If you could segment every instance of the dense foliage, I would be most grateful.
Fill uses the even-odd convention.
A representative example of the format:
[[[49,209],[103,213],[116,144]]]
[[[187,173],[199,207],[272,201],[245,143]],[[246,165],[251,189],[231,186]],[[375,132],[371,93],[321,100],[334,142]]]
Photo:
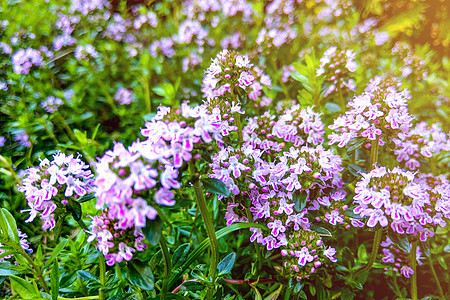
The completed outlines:
[[[450,215],[450,74],[450,20],[446,1],[402,1],[303,0],[245,1],[241,0],[125,1],[90,0],[40,1],[4,0],[0,12],[0,202],[0,296],[7,299],[449,299]]]

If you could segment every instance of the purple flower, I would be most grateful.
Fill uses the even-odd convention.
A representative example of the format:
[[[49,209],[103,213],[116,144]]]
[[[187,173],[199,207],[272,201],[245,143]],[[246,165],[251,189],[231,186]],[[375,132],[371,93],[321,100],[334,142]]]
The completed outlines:
[[[49,96],[41,103],[41,107],[45,109],[47,112],[52,113],[53,113],[58,110],[59,106],[63,105],[63,101],[59,98],[53,96]]]
[[[119,88],[116,93],[113,99],[123,105],[127,105],[131,103],[133,101],[133,97],[132,93],[128,90],[124,88]]]

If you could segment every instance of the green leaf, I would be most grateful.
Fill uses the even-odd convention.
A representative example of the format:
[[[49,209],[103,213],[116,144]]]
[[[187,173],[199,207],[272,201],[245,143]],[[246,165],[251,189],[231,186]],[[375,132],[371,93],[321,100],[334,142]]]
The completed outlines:
[[[307,196],[308,196],[306,192],[297,192],[293,194],[294,210],[298,213],[302,212],[303,210],[306,206],[307,201]]]
[[[233,268],[236,258],[236,253],[234,252],[232,252],[226,256],[223,260],[221,260],[217,266],[217,268],[219,276],[230,273],[232,268]]]
[[[51,255],[47,261],[44,266],[44,269],[50,266],[50,265],[56,258],[65,247],[67,245],[68,241],[68,239],[62,239],[60,243],[54,248]]]
[[[297,294],[301,291],[302,291],[303,288],[305,284],[304,282],[299,282],[295,285],[294,289],[294,293]]]
[[[128,262],[127,267],[128,265],[127,272],[127,277],[131,284],[135,286],[139,287],[145,290],[154,290],[154,278],[151,269],[148,265],[137,262]]]
[[[180,289],[182,291],[199,291],[204,289],[205,287],[205,285],[200,282],[194,281],[187,281],[183,283]]]
[[[330,231],[322,227],[312,224],[310,228],[311,230],[315,232],[320,236],[326,236],[331,237],[332,235]]]
[[[358,219],[362,219],[361,215],[354,213],[353,210],[356,206],[353,206],[349,208],[344,212],[344,216],[345,215],[352,218]]]
[[[86,195],[82,197],[77,200],[78,203],[83,203],[92,199],[96,197],[93,195]]]
[[[346,152],[348,153],[352,152],[357,149],[361,146],[367,142],[366,138],[352,138],[347,145],[347,149]]]
[[[368,257],[365,245],[363,244],[361,244],[358,249],[358,258],[359,260],[364,262],[367,261]]]
[[[448,269],[447,263],[446,262],[443,256],[438,256],[437,258],[438,262],[441,266],[443,269],[447,271]]]
[[[35,298],[38,297],[40,298],[40,296],[36,291],[36,290],[33,285],[24,279],[21,278],[13,275],[12,276],[11,274],[10,279],[11,286],[17,294],[21,297],[25,299]]]
[[[357,165],[353,164],[349,164],[348,166],[348,170],[355,176],[359,178],[360,177],[364,174],[367,173],[365,170]]]
[[[157,218],[153,220],[147,219],[146,221],[146,225],[142,230],[143,233],[146,238],[149,242],[151,244],[154,246],[158,245],[161,236],[162,230],[162,226],[161,221],[159,217],[155,217]]]
[[[78,141],[83,145],[87,144],[87,139],[86,132],[81,132],[80,130],[76,129],[74,129],[73,132]]]
[[[212,193],[221,195],[227,198],[230,194],[230,192],[225,184],[221,181],[217,179],[213,178],[204,178],[206,179],[201,179],[201,181],[206,190]]]
[[[77,274],[81,279],[86,281],[91,280],[91,279],[96,281],[99,282],[99,279],[95,276],[89,272],[85,270],[79,270],[78,269]]]
[[[210,246],[210,242],[209,238],[206,238],[189,254],[186,260],[183,264],[179,269],[179,272],[172,274],[172,275],[169,281],[168,288],[170,289],[184,272],[194,261],[197,257],[205,253],[206,249]],[[259,228],[265,230],[269,229],[265,226],[260,224],[252,223],[235,223],[216,232],[217,240],[235,231],[240,229],[253,228]]]
[[[57,300],[59,292],[59,269],[57,260],[55,260],[50,274],[51,292],[52,300]]]
[[[340,106],[338,104],[330,102],[329,102],[325,104],[325,108],[331,112],[334,113],[338,112],[342,110]]]
[[[28,274],[32,273],[31,270],[28,270],[22,267],[16,266],[8,262],[0,262],[0,276],[20,275],[21,274]]]
[[[76,221],[80,221],[82,216],[82,209],[80,203],[71,199],[69,199],[69,201],[67,205],[66,204],[67,211],[71,212],[71,213],[73,217]]]
[[[190,249],[190,244],[188,243],[187,243],[180,245],[174,252],[174,253],[172,257],[172,263],[173,269],[175,269],[180,266],[181,266],[184,261],[185,261]]]
[[[3,233],[4,234],[6,233],[8,237],[12,239],[14,242],[18,243],[19,241],[17,227],[16,222],[14,218],[10,212],[4,208],[2,208],[1,211],[0,222]]]

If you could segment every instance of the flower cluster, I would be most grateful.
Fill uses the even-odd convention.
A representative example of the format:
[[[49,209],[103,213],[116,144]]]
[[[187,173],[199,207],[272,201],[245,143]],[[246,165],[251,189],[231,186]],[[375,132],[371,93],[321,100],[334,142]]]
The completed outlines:
[[[449,183],[445,177],[437,178],[430,175],[415,178],[414,174],[408,171],[404,171],[397,167],[391,170],[389,170],[384,167],[377,167],[367,174],[363,174],[363,178],[356,184],[354,202],[357,206],[354,209],[354,213],[359,214],[363,217],[368,217],[366,225],[372,228],[377,226],[384,227],[390,226],[393,231],[399,234],[406,234],[415,236],[420,235],[420,241],[426,241],[428,237],[434,236],[434,231],[437,225],[442,227],[446,224],[445,220],[449,218]]]
[[[422,80],[428,76],[427,72],[425,69],[425,61],[414,53],[413,49],[407,43],[397,42],[392,49],[392,53],[396,56],[397,54],[404,64],[400,69],[404,77],[408,77],[410,75],[414,76],[414,80]]]
[[[101,225],[94,224],[95,230],[103,232],[98,238],[104,246],[101,251],[110,258],[110,263],[119,262],[123,259],[129,260],[132,256],[129,243],[122,243],[120,236],[125,235],[132,243],[136,242],[129,233],[134,231],[134,235],[140,245],[140,229],[146,226],[148,220],[154,220],[157,216],[157,212],[154,206],[159,205],[171,206],[175,204],[175,192],[182,186],[178,179],[183,163],[200,157],[192,153],[197,145],[204,143],[209,143],[214,139],[220,141],[221,137],[218,123],[220,117],[210,113],[202,106],[191,107],[185,101],[179,109],[173,110],[167,107],[159,107],[157,114],[140,132],[147,139],[143,141],[137,141],[127,148],[120,143],[115,143],[114,148],[106,152],[96,165],[98,175],[95,180],[97,201],[97,209],[107,209],[101,218],[94,219]],[[120,238],[118,244],[110,241],[109,236],[116,236]],[[108,249],[113,247],[115,252],[118,246],[120,254],[112,255]],[[114,228],[105,229],[108,224]],[[113,229],[118,232],[109,234]]]
[[[203,80],[203,84],[202,91],[207,99],[218,97],[225,95],[226,93],[234,95],[235,102],[237,100],[237,96],[243,97],[241,91],[246,91],[248,98],[257,101],[261,94],[264,86],[271,87],[271,79],[258,68],[251,63],[247,55],[241,55],[233,51],[224,50],[217,55],[217,56],[206,71],[206,74]]]
[[[389,77],[386,78],[376,77],[369,85],[364,93],[353,98],[347,105],[350,109],[343,115],[337,117],[329,128],[336,131],[329,136],[330,144],[338,143],[338,147],[344,147],[352,138],[359,137],[363,137],[372,141],[379,141],[379,145],[384,145],[388,137],[396,136],[400,134],[406,134],[412,125],[411,121],[413,118],[408,111],[407,101],[410,97],[407,90],[398,92],[398,84]]]
[[[26,222],[32,222],[38,213],[43,221],[43,229],[53,229],[55,225],[55,217],[53,213],[58,207],[62,207],[67,204],[71,200],[84,196],[94,191],[93,176],[88,166],[78,157],[71,155],[67,156],[63,153],[59,152],[53,155],[53,159],[51,162],[46,158],[41,161],[39,167],[33,167],[26,170],[22,185],[17,189],[24,193],[28,203],[30,215]]]
[[[410,254],[399,248],[395,245],[388,236],[385,241],[381,242],[381,246],[383,247],[381,257],[382,255],[382,261],[390,266],[384,270],[386,271],[390,269],[403,275],[404,277],[408,278],[414,273],[413,269],[409,266]],[[416,247],[416,259],[418,264],[422,265],[421,259],[423,259],[420,247]],[[410,248],[407,250],[411,251],[411,244],[409,244]]]
[[[32,66],[37,66],[41,67],[44,66],[43,57],[42,59],[41,53],[37,50],[30,48],[25,49],[19,49],[12,57],[13,68],[15,73],[20,74],[28,74]]]
[[[317,71],[317,76],[324,75],[326,81],[330,83],[330,86],[324,95],[324,98],[334,91],[339,91],[342,93],[346,93],[355,91],[356,87],[354,80],[351,77],[351,73],[355,72],[357,65],[354,59],[356,54],[351,50],[342,50],[340,51],[334,46],[328,49],[320,60],[320,67]]]
[[[421,166],[421,161],[431,157],[443,151],[450,151],[450,140],[448,135],[444,132],[439,124],[435,123],[430,126],[425,122],[420,122],[410,129],[410,131],[406,134],[399,135],[399,137],[393,139],[396,146],[394,153],[397,157],[397,162],[403,162],[406,167],[407,168],[413,171],[417,169]]]
[[[41,103],[41,107],[49,113],[53,113],[57,111],[59,107],[60,106],[64,103],[63,102],[60,98],[52,96],[49,96]]]
[[[92,234],[88,239],[88,243],[96,238],[98,242],[96,246],[98,250],[102,252],[106,259],[106,263],[110,266],[123,261],[129,261],[133,258],[133,253],[137,251],[142,251],[146,249],[147,245],[143,243],[144,236],[139,228],[134,228],[124,229],[119,226],[120,221],[109,217],[108,214],[108,210],[99,216],[94,216],[90,227]]]
[[[115,94],[113,99],[123,105],[127,105],[131,103],[133,101],[133,97],[132,92],[124,88],[119,88]]]
[[[98,57],[98,53],[92,45],[88,44],[84,46],[79,45],[76,47],[75,52],[74,54],[77,60],[84,60],[89,61],[91,57],[92,58],[96,58]]]
[[[325,246],[321,238],[316,233],[309,231],[297,231],[287,240],[289,240],[288,244],[282,248],[281,253],[284,261],[283,265],[290,275],[298,280],[301,280],[307,278],[322,266],[328,267],[327,263],[332,262],[336,262],[337,260],[334,256],[336,252],[335,248]]]

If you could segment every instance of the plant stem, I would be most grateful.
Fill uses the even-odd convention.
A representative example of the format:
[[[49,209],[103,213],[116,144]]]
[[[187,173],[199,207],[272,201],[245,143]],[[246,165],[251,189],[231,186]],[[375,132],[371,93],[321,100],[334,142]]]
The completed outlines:
[[[357,271],[353,276],[353,278],[360,274],[365,272],[369,270],[373,264],[376,258],[381,241],[382,237],[382,233],[383,229],[381,228],[375,232],[371,254],[369,261],[366,265]],[[370,165],[370,170],[373,170],[376,166],[376,165],[378,158],[378,153],[379,143],[378,139],[371,142]]]
[[[257,255],[258,265],[258,270],[261,270],[263,258],[262,258],[259,246],[256,240],[254,241],[255,251]],[[249,222],[253,222],[253,219],[252,214],[249,208],[247,206],[246,210],[247,218]]]
[[[144,76],[142,80],[144,82],[142,82],[144,87],[145,93],[145,101],[147,112],[147,113],[151,113],[151,102],[150,93],[149,80],[147,76]]]
[[[163,235],[162,234],[159,243],[161,248],[164,261],[164,278],[163,278],[161,291],[160,298],[161,300],[165,300],[168,287],[169,276],[169,272],[171,269],[171,260],[170,256],[165,239]]]
[[[411,279],[411,299],[414,300],[418,300],[417,281],[417,267],[416,256],[418,243],[419,242],[416,241],[412,242],[412,246],[410,256],[410,261],[413,272]]]
[[[371,146],[370,163],[370,170],[373,170],[376,166],[376,165],[378,158],[379,143],[378,139],[371,142]]]
[[[99,273],[101,287],[99,290],[99,299],[101,300],[105,300],[105,297],[103,289],[105,287],[106,281],[105,274],[106,276],[106,270],[105,259],[102,253],[99,256],[99,269],[100,275]]]
[[[375,261],[381,241],[382,237],[382,229],[378,229],[375,233],[371,254],[370,258],[367,264],[356,272],[355,274],[354,272],[353,278],[354,278],[358,275],[363,273],[369,270]]]
[[[242,124],[240,119],[240,115],[239,112],[235,112],[234,114],[234,118],[238,128],[238,137],[239,141],[243,141]]]
[[[158,205],[158,204],[152,202],[152,206],[157,212],[157,213],[161,220],[169,226],[169,235],[171,235],[173,230],[173,227],[170,221],[166,218],[164,214]]]
[[[218,258],[219,250],[218,240],[217,240],[214,227],[211,216],[208,210],[207,206],[199,180],[194,181],[194,190],[196,197],[197,204],[200,210],[203,219],[205,224],[207,234],[210,241],[211,249],[211,258],[209,272],[209,277],[211,277],[212,282],[208,284],[207,299],[212,299],[214,295],[215,291],[215,281],[217,273]]]
[[[429,258],[429,262],[432,273],[439,291],[440,297],[441,300],[443,300],[445,299],[443,290],[440,283],[439,279],[434,268],[433,262],[430,254]]]
[[[44,279],[42,275],[42,271],[40,269],[34,262],[31,258],[20,245],[14,244],[19,253],[29,262],[31,266],[34,270],[35,274],[38,278],[38,279],[41,284],[43,288],[46,293],[49,293],[49,290]]]

